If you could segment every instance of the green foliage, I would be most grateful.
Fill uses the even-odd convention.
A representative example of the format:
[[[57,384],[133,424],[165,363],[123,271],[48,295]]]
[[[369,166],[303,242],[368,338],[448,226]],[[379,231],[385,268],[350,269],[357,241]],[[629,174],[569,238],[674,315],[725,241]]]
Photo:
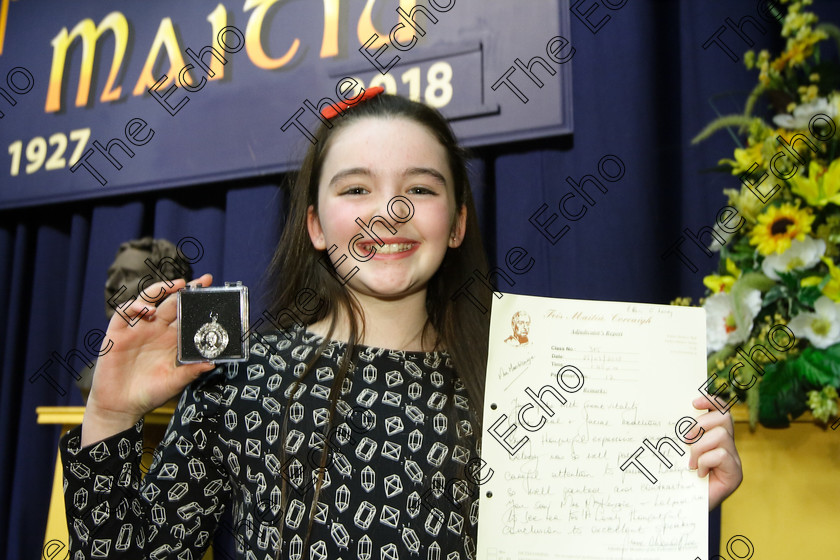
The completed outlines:
[[[715,132],[723,128],[737,125],[741,128],[745,129],[751,125],[757,118],[744,116],[743,114],[734,114],[722,116],[714,120],[708,125],[696,136],[691,141],[692,144],[696,144],[709,137]]]
[[[800,288],[797,294],[797,301],[808,308],[813,308],[815,301],[822,295],[820,287],[814,286],[808,287]]]
[[[777,285],[769,291],[764,303],[766,305],[774,300],[767,300],[771,295],[777,299],[785,299],[787,306],[786,313],[790,316],[794,316],[802,312],[809,312],[813,310],[814,302],[822,295],[821,288],[825,281],[819,286],[801,287],[801,278],[806,274],[802,272],[779,273],[780,278],[782,283]]]
[[[795,372],[794,360],[787,360],[765,366],[765,372],[759,387],[759,420],[765,427],[780,428],[788,427],[790,423],[789,415],[795,419],[808,409],[806,402],[807,389],[803,387]]]
[[[788,427],[791,419],[795,419],[808,409],[808,391],[819,390],[826,386],[840,387],[840,344],[836,344],[826,349],[807,348],[795,359],[781,361],[766,365],[763,377],[759,384],[759,422],[768,427]]]
[[[750,428],[754,431],[759,421],[760,397],[759,388],[760,384],[759,382],[746,391],[746,402],[749,412],[749,422]]]
[[[725,262],[726,258],[730,258],[737,267],[746,272],[758,270],[760,267],[754,247],[750,245],[749,240],[747,236],[740,236],[733,244],[732,240],[722,249],[721,256],[720,265],[718,273],[725,274]]]

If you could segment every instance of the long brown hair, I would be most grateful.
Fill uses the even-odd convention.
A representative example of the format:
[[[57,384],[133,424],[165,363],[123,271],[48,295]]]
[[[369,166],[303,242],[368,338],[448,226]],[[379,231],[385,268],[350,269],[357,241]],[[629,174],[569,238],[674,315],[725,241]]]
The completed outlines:
[[[309,360],[305,373],[296,383],[301,383],[311,371],[315,362],[330,341],[336,328],[339,312],[350,319],[346,350],[331,390],[329,420],[331,426],[341,385],[350,369],[356,346],[364,337],[364,318],[359,302],[340,281],[326,252],[314,249],[307,230],[307,209],[312,205],[318,212],[318,189],[322,167],[328,153],[333,135],[363,117],[403,118],[424,126],[444,146],[454,185],[456,209],[467,206],[465,234],[461,246],[447,250],[441,265],[428,282],[426,303],[427,317],[421,339],[425,341],[430,329],[435,333],[434,350],[446,350],[453,361],[457,373],[466,388],[475,418],[476,430],[480,432],[488,338],[489,316],[465,295],[454,297],[461,286],[477,271],[486,271],[487,267],[466,168],[466,155],[443,116],[432,107],[397,96],[382,94],[362,102],[319,126],[301,167],[291,183],[289,216],[267,271],[270,301],[269,308],[276,314],[285,309],[298,309],[303,324],[310,324],[329,317],[328,332],[320,346]],[[313,518],[327,459],[328,445],[325,445],[310,514],[307,541],[311,532]],[[321,302],[309,313],[296,302],[299,293],[307,289],[315,291]],[[487,310],[490,306],[491,291],[477,290],[475,296]],[[288,494],[283,487],[280,528],[281,535]],[[282,430],[286,433],[288,413]]]

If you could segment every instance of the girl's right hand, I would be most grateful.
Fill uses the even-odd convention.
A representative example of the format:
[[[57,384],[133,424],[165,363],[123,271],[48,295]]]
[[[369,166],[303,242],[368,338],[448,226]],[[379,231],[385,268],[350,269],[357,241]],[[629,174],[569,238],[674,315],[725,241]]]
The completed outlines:
[[[91,389],[83,419],[81,438],[82,447],[92,444],[131,427],[146,413],[160,406],[179,393],[190,383],[216,366],[209,362],[176,366],[177,344],[177,298],[168,296],[187,285],[183,279],[173,280],[170,288],[163,281],[152,285],[143,290],[150,300],[159,298],[156,306],[139,297],[123,314],[133,318],[145,308],[149,308],[144,317],[131,326],[118,314],[114,314],[109,324],[104,345],[109,340],[113,342],[112,348],[97,360]],[[204,288],[212,284],[212,275],[206,274],[189,284],[200,283]]]

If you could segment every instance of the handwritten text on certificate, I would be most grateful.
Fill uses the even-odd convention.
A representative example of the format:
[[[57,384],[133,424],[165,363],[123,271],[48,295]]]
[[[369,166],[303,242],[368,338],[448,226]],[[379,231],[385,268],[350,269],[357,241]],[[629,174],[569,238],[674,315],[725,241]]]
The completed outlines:
[[[494,473],[481,487],[477,559],[482,560],[584,559],[589,560],[668,560],[706,556],[708,532],[708,480],[688,469],[689,448],[674,433],[679,419],[703,414],[690,404],[706,377],[705,312],[698,308],[630,303],[558,299],[506,294],[493,302],[483,424],[482,458]],[[654,447],[633,461],[632,456],[645,441]]]

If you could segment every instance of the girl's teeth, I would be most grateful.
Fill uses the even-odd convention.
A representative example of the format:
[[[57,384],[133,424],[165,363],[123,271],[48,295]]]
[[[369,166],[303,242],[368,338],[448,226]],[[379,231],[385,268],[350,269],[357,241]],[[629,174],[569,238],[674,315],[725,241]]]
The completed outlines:
[[[383,254],[389,254],[407,251],[411,249],[413,245],[412,243],[392,243],[376,248],[376,251]]]

